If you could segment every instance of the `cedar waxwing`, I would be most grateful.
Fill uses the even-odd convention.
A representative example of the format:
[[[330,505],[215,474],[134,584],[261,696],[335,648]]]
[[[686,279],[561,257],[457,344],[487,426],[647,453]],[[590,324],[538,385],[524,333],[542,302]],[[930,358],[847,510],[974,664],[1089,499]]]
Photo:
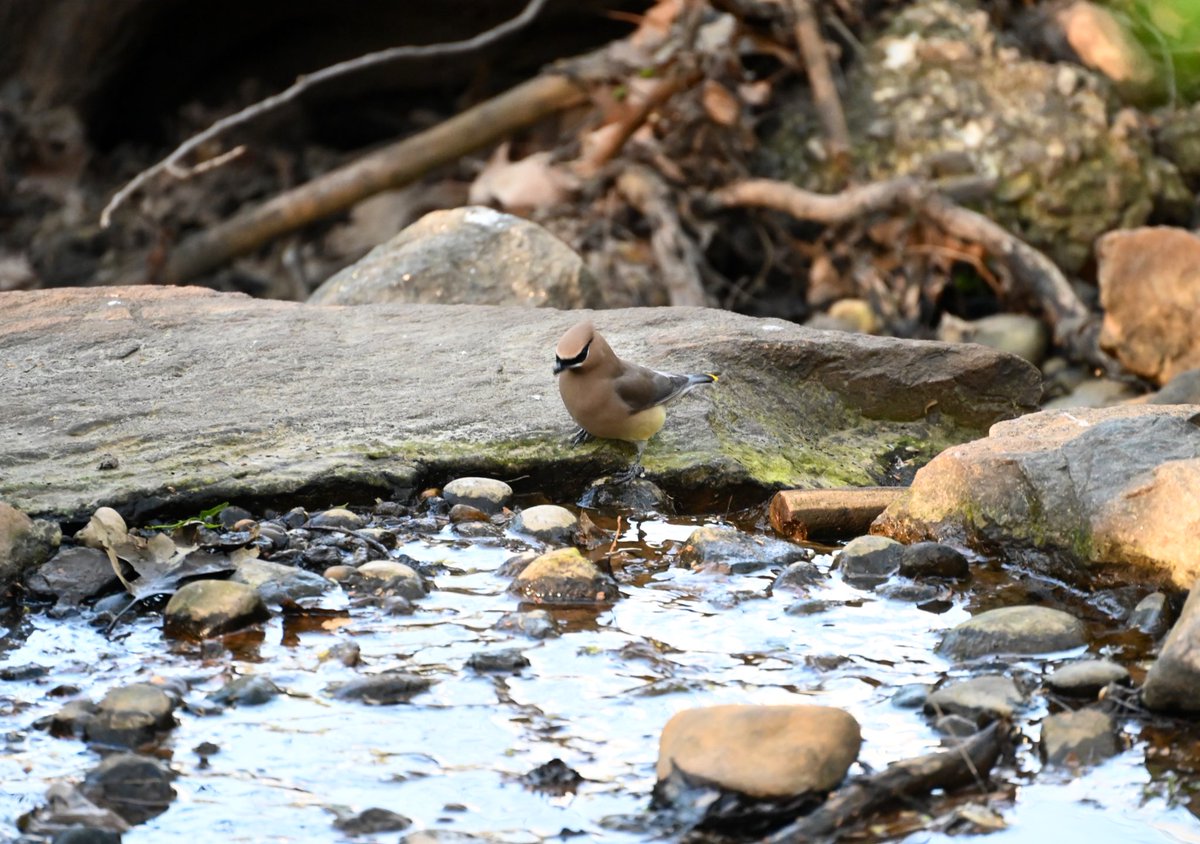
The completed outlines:
[[[594,437],[634,442],[637,447],[637,455],[629,469],[614,478],[618,481],[627,481],[637,476],[648,439],[660,430],[665,420],[664,405],[698,386],[715,382],[718,376],[711,374],[678,375],[661,372],[620,360],[590,321],[582,321],[568,330],[557,344],[554,372],[558,377],[560,393],[567,410],[580,427],[571,442],[576,445]]]

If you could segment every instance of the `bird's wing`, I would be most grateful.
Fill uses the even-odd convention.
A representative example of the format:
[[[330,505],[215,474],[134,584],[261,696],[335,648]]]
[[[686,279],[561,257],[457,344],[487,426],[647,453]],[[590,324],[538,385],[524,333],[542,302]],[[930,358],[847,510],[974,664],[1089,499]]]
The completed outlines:
[[[614,387],[617,394],[628,407],[631,414],[665,403],[678,396],[690,386],[690,376],[665,373],[639,366],[627,365],[624,371],[614,381]]]

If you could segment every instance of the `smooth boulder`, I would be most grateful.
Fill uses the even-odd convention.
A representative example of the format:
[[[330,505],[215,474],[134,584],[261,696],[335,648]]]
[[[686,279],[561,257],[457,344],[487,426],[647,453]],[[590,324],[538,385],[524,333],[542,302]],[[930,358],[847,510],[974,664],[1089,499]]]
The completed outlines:
[[[1080,620],[1063,611],[1041,606],[1014,606],[990,610],[979,614],[953,628],[945,634],[938,647],[938,651],[962,660],[997,654],[1031,654],[1055,652],[1083,646],[1087,640],[1086,626]]]
[[[1148,670],[1142,692],[1142,701],[1148,708],[1159,711],[1177,711],[1191,714],[1200,713],[1200,580],[1191,589],[1179,618],[1164,640],[1157,658]]]
[[[201,580],[192,582],[180,588],[169,601],[164,612],[164,633],[173,637],[204,638],[218,636],[244,628],[270,618],[270,612],[257,590],[250,585],[228,581]]]

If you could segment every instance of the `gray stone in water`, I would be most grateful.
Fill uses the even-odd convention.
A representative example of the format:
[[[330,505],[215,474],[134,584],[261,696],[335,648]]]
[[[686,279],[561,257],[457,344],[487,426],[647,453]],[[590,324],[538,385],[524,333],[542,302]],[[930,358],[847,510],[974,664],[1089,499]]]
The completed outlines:
[[[1099,762],[1117,754],[1120,748],[1115,733],[1115,722],[1111,715],[1091,706],[1077,711],[1057,713],[1049,716],[1042,722],[1040,752],[1048,765],[1086,765]]]
[[[250,559],[241,562],[230,580],[251,586],[257,590],[265,602],[278,605],[286,600],[295,601],[305,598],[320,596],[332,586],[331,581],[313,572],[265,560]]]
[[[1011,718],[1017,708],[1023,705],[1025,698],[1011,678],[999,675],[987,675],[967,680],[950,683],[930,694],[924,706],[926,714],[937,716],[948,714],[959,715],[972,720],[978,725],[982,726],[996,719]]]
[[[552,616],[548,611],[539,609],[506,613],[499,618],[494,627],[497,632],[518,633],[534,639],[554,638],[560,635],[557,624]]]
[[[85,734],[88,741],[104,745],[127,747],[136,747],[154,739],[161,733],[172,728],[175,723],[173,716],[176,702],[158,686],[146,683],[135,683],[110,690],[97,705],[94,714],[86,721]]]
[[[60,549],[52,558],[32,571],[26,579],[26,584],[33,593],[55,596],[60,605],[75,605],[120,585],[106,553],[97,549],[79,546]]]
[[[179,589],[169,601],[164,613],[164,633],[172,637],[204,638],[222,635],[269,619],[270,612],[256,589],[246,584],[215,580],[201,580],[189,583]]]
[[[431,687],[435,681],[427,677],[399,671],[390,671],[366,676],[329,688],[338,699],[360,700],[369,704],[387,705],[407,702],[413,697]]]
[[[357,568],[357,574],[372,584],[372,588],[381,588],[407,599],[414,600],[428,594],[423,578],[414,568],[394,560],[374,560],[363,564]]]
[[[367,835],[374,835],[380,833],[398,831],[408,828],[413,823],[410,819],[396,812],[381,808],[369,808],[357,814],[338,818],[334,823],[334,827],[350,836]]]
[[[781,591],[799,594],[806,594],[811,587],[826,580],[826,575],[811,561],[804,560],[792,563],[780,573],[771,586],[773,591]]]
[[[268,678],[260,675],[252,675],[237,678],[227,683],[220,689],[208,694],[207,699],[224,705],[247,706],[258,706],[266,703],[281,693],[281,689]]]
[[[900,686],[892,693],[891,702],[893,706],[902,709],[914,709],[923,706],[931,690],[930,686],[918,683]]]
[[[716,570],[733,573],[745,573],[773,566],[785,566],[794,562],[811,559],[812,553],[810,549],[771,537],[751,535],[731,526],[705,525],[694,530],[687,539],[679,555],[679,562],[694,569]]]
[[[1033,654],[1067,650],[1085,645],[1087,640],[1086,626],[1080,620],[1063,611],[1039,606],[1018,606],[995,609],[981,613],[947,632],[938,647],[938,651],[959,659],[967,659],[996,654]]]
[[[501,528],[489,522],[473,521],[467,521],[453,525],[453,532],[460,537],[478,540],[499,540],[504,534]]]
[[[1200,712],[1200,660],[1196,659],[1200,651],[1200,580],[1191,590],[1178,619],[1163,642],[1158,656],[1148,672],[1142,690],[1142,701],[1148,708],[1158,711]]]
[[[82,790],[83,794],[96,805],[110,809],[132,824],[142,823],[166,811],[176,794],[170,783],[172,776],[168,769],[153,758],[130,753],[122,753],[107,757],[94,769],[87,774]]]
[[[453,480],[446,484],[442,491],[443,496],[451,506],[461,504],[476,508],[487,514],[492,515],[500,512],[512,498],[513,492],[508,484],[495,479],[478,477],[465,477]]]
[[[867,589],[873,588],[885,582],[899,571],[905,550],[903,545],[887,537],[867,535],[855,538],[843,547],[838,558],[838,566],[846,583],[858,588]]]
[[[1127,621],[1127,628],[1137,630],[1157,639],[1169,630],[1171,622],[1171,614],[1169,602],[1166,595],[1162,591],[1149,594],[1139,602],[1131,613]]]
[[[290,539],[287,528],[281,523],[269,521],[259,522],[258,526],[260,543],[264,544],[267,551],[279,551],[288,547]]]
[[[791,797],[804,793],[828,791],[841,782],[862,746],[858,721],[841,709],[819,706],[779,706],[721,705],[680,711],[663,728],[656,771],[661,786],[676,766],[686,774],[712,781],[727,789],[760,798]]]
[[[600,288],[580,257],[562,241],[536,223],[486,207],[470,206],[430,212],[351,266],[329,278],[308,298],[311,305],[357,305],[399,302],[448,304],[511,305],[573,309],[601,306]]]
[[[518,674],[522,669],[530,666],[530,661],[519,648],[510,648],[501,650],[483,651],[471,655],[466,662],[466,666],[480,673],[497,673]]]
[[[935,542],[918,542],[904,547],[901,557],[899,572],[903,577],[918,578],[939,578],[962,579],[970,576],[969,562],[961,552],[949,545]]]
[[[540,555],[522,569],[509,587],[509,591],[527,601],[550,605],[586,605],[612,603],[619,595],[616,582],[608,575],[603,573],[589,560],[583,557],[576,548],[565,548]]]
[[[98,828],[78,825],[65,828],[56,834],[52,840],[51,844],[121,844],[121,836],[119,832]]]
[[[1081,697],[1095,698],[1101,690],[1111,683],[1127,684],[1131,676],[1126,668],[1108,660],[1092,659],[1067,664],[1057,669],[1047,678],[1046,683],[1051,690],[1060,694]]]
[[[670,514],[674,512],[674,506],[670,497],[656,484],[644,478],[637,478],[621,483],[616,483],[605,477],[593,481],[585,491],[578,502],[580,507],[607,511],[618,510],[640,513],[653,513]]]
[[[955,737],[966,737],[974,734],[979,731],[979,726],[974,719],[957,714],[946,714],[935,719],[934,728],[939,734]]]
[[[518,532],[527,534],[541,541],[552,544],[567,545],[572,544],[579,527],[578,519],[571,511],[556,505],[537,505],[523,510],[513,520],[512,529]]]

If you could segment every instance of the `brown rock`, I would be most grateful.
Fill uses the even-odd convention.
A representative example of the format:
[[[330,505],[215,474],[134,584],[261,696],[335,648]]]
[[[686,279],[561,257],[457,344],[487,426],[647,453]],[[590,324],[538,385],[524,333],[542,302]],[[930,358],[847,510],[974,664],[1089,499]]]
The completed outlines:
[[[1156,659],[1147,674],[1142,693],[1142,699],[1147,708],[1163,711],[1180,711],[1194,714],[1200,712],[1200,580],[1192,587],[1179,618],[1167,636]]]
[[[550,604],[581,604],[606,603],[615,600],[618,594],[615,581],[601,571],[575,548],[565,548],[549,552],[536,558],[523,568],[511,585],[509,591],[531,601]]]
[[[219,636],[267,619],[271,615],[257,589],[246,584],[215,580],[198,580],[183,586],[172,597],[164,610],[164,631],[167,636],[201,638]]]
[[[1200,366],[1200,324],[1196,321],[1200,308],[1200,238],[1187,230],[1167,227],[1147,227],[1137,229],[1112,231],[1097,241],[1098,277],[1101,301],[1105,314],[1100,340],[1102,347],[1114,354],[1127,369],[1158,384],[1164,384],[1178,374]]]
[[[871,530],[907,542],[929,538],[1021,559],[1057,576],[1078,575],[1078,566],[1124,564],[1140,568],[1147,579],[1186,588],[1200,575],[1200,429],[1194,422],[1194,406],[1139,406],[1042,412],[995,425],[985,439],[947,449],[917,473],[910,489],[878,518]]]
[[[1157,90],[1155,67],[1151,58],[1113,11],[1085,0],[1077,0],[1058,10],[1055,18],[1069,44],[1084,65],[1102,73],[1111,80],[1126,97],[1137,100],[1147,97]]]
[[[680,711],[663,728],[656,771],[660,781],[670,775],[673,765],[691,775],[711,780],[728,789],[761,798],[785,797],[808,792],[829,791],[841,781],[860,751],[861,737],[858,721],[841,709],[818,706],[777,706],[723,705]]]
[[[770,506],[770,520],[773,529],[782,536],[795,540],[804,540],[814,536],[835,538],[860,535],[866,532],[875,518],[904,491],[898,487],[865,487],[853,489],[813,489],[780,491],[772,498]]]
[[[0,589],[8,581],[19,577],[24,571],[47,560],[58,546],[61,539],[61,532],[55,524],[32,520],[28,515],[7,503],[0,501]]]
[[[1089,707],[1078,710],[1058,713],[1048,716],[1042,723],[1040,748],[1043,757],[1049,765],[1083,765],[1096,763],[1115,755],[1119,749],[1115,731],[1115,722],[1111,715],[1098,709]]]

